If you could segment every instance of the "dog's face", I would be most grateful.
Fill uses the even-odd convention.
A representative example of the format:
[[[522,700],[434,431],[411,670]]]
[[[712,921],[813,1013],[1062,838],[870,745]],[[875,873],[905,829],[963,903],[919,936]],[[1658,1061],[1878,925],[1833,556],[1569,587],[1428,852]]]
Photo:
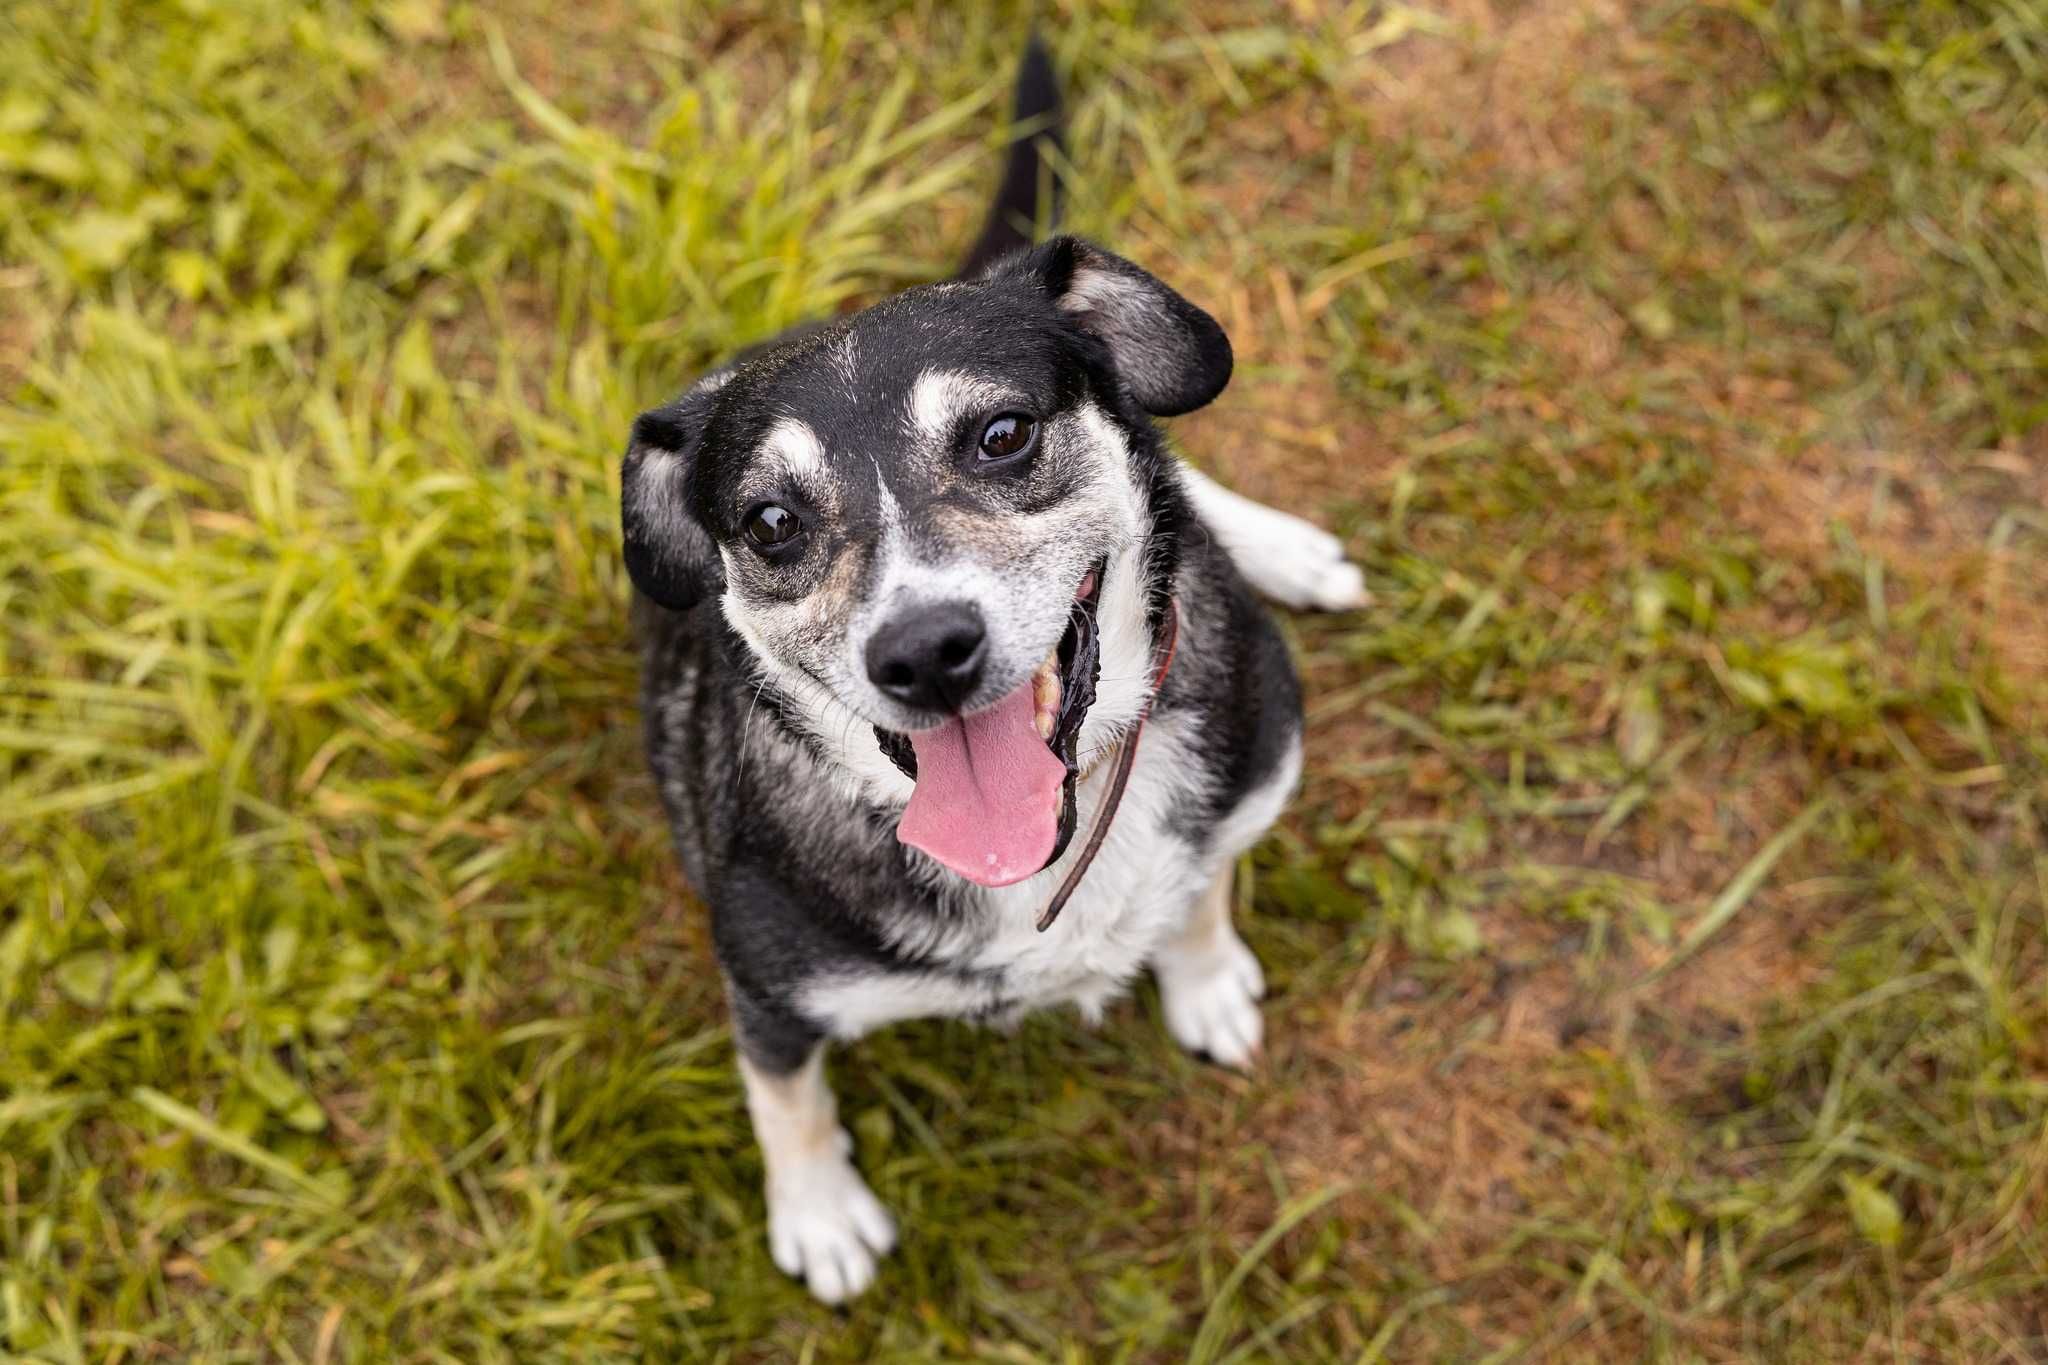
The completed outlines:
[[[915,781],[901,836],[968,878],[994,886],[1025,878],[1056,858],[1072,831],[1076,747],[1099,681],[1129,687],[1147,672],[1141,581],[1152,469],[1139,469],[1129,423],[1200,407],[1228,382],[1230,347],[1213,320],[1138,267],[1070,238],[1006,260],[979,280],[914,289],[717,373],[637,422],[623,472],[626,562],[643,592],[678,609],[713,591],[767,678],[829,745],[871,727],[875,746]]]

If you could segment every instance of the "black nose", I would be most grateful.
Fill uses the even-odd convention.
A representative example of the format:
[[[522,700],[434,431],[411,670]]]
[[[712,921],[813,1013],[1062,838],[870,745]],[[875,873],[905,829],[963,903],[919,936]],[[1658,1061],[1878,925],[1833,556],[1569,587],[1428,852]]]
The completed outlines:
[[[969,602],[950,602],[905,611],[875,630],[865,649],[866,666],[871,681],[886,694],[908,706],[953,712],[971,695],[981,677],[985,656],[985,629],[979,610]]]

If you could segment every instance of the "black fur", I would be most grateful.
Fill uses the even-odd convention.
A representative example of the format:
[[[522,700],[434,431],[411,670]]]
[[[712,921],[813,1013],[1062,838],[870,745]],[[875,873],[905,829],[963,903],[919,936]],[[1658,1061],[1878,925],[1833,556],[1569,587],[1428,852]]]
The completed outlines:
[[[685,610],[724,585],[717,548],[699,520],[686,513],[685,477],[701,442],[709,408],[708,396],[695,389],[669,404],[643,414],[635,421],[622,468],[622,527],[625,564],[636,587],[649,598],[670,609]],[[649,472],[650,460],[659,464],[663,472],[658,476]]]
[[[1212,317],[1136,265],[1079,238],[1064,235],[1004,263],[990,274],[1011,274],[1033,280],[1050,298],[1065,300],[1071,319],[1105,346],[1125,387],[1151,416],[1168,417],[1191,412],[1214,400],[1227,384],[1233,370],[1233,353],[1226,334]]]
[[[1199,718],[1199,794],[1172,812],[1172,822],[1198,850],[1213,824],[1277,771],[1300,727],[1299,690],[1277,627],[1192,513],[1175,464],[1150,418],[1199,408],[1224,388],[1231,371],[1230,345],[1215,320],[1136,265],[1071,236],[1030,248],[1021,227],[1037,218],[1044,132],[1014,146],[995,205],[959,284],[910,290],[853,316],[811,325],[757,347],[636,422],[623,464],[622,525],[644,663],[642,697],[647,748],[687,878],[711,908],[716,951],[729,986],[739,1044],[759,1069],[780,1074],[800,1065],[824,1035],[826,1021],[804,1016],[800,988],[828,973],[916,969],[974,979],[994,1013],[1007,1007],[1001,973],[969,968],[937,947],[945,931],[977,932],[984,909],[970,886],[895,840],[897,812],[860,795],[794,713],[795,699],[766,684],[756,658],[717,605],[727,585],[719,545],[737,546],[759,445],[780,419],[795,416],[831,437],[836,458],[872,460],[876,478],[838,480],[833,508],[812,507],[801,485],[769,489],[810,527],[800,552],[774,568],[736,547],[732,571],[758,599],[801,601],[829,574],[849,574],[860,592],[883,485],[918,490],[903,516],[916,526],[943,510],[993,527],[1062,504],[1076,486],[1056,460],[1042,458],[1027,477],[903,469],[901,395],[934,364],[998,379],[1048,418],[1093,404],[1121,435],[1152,526],[1142,552],[1147,626],[1157,637],[1171,601],[1180,611],[1180,655],[1154,705],[1154,724]],[[1036,42],[1027,52],[1016,97],[1019,127],[1049,129],[1059,107],[1048,60]],[[859,355],[860,383],[845,382],[833,367],[841,346]]]

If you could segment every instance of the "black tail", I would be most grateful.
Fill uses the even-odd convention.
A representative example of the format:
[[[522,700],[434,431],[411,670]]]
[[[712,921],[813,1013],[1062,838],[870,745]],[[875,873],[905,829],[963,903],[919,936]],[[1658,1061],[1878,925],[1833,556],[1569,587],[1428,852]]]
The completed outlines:
[[[1013,110],[1013,140],[1005,162],[1001,182],[982,231],[959,271],[961,277],[973,276],[1004,255],[1032,244],[1032,231],[1040,216],[1042,184],[1048,197],[1044,205],[1048,227],[1058,217],[1058,190],[1046,152],[1060,146],[1060,96],[1051,56],[1035,33],[1026,45],[1016,81]]]

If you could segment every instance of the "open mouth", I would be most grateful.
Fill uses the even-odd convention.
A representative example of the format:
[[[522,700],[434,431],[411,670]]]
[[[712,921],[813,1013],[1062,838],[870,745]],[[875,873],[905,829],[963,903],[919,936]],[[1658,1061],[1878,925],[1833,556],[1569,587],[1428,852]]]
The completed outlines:
[[[1078,739],[1095,697],[1101,663],[1097,610],[1107,561],[1100,561],[1081,580],[1063,637],[1030,678],[989,707],[910,735],[875,727],[883,752],[917,784],[898,826],[898,839],[927,853],[949,869],[983,886],[1004,886],[1026,879],[1060,858],[1072,837],[1077,822]]]

